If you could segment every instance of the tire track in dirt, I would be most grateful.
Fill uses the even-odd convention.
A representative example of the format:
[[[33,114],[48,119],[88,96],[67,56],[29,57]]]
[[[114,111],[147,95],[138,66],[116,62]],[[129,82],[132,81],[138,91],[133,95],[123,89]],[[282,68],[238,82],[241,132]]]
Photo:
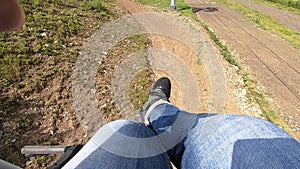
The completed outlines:
[[[296,72],[293,73],[298,73],[299,75],[299,71],[296,68],[298,67],[295,67],[287,62],[282,58],[271,50],[271,49],[264,45],[264,43],[262,42],[245,29],[237,24],[233,22],[229,21],[227,21],[234,25],[234,28],[241,29],[241,30],[252,38],[256,40],[256,42],[263,46],[263,47],[267,49],[268,52],[270,52],[276,56],[280,61],[284,62],[285,66],[289,66],[290,67]],[[293,89],[289,87],[289,84],[285,82],[280,79],[281,76],[277,75],[274,71],[272,67],[271,69],[269,64],[265,61],[264,61],[265,59],[260,58],[256,51],[254,51],[251,47],[247,46],[246,45],[247,49],[245,49],[251,51],[258,60],[262,62],[263,66],[265,66],[272,74],[278,78],[280,82],[290,90],[293,91]],[[215,23],[218,23],[222,25],[225,25],[225,27],[233,36],[233,37],[237,38],[237,37],[234,32],[233,29],[228,28],[224,22],[218,18],[213,18]],[[292,92],[295,96],[295,97],[299,98],[299,97],[296,92]],[[241,45],[244,44],[241,42],[237,42]]]
[[[299,130],[300,112],[300,89],[299,85],[300,77],[300,50],[294,48],[289,44],[275,35],[263,30],[259,29],[245,18],[241,16],[236,12],[229,9],[221,5],[198,0],[189,0],[188,3],[193,7],[200,7],[202,8],[213,7],[218,9],[218,11],[212,12],[197,12],[198,17],[206,23],[217,35],[223,41],[235,52],[236,58],[243,66],[247,68],[251,78],[255,80],[261,86],[262,90],[270,95],[269,99],[270,103],[274,108],[276,112],[280,112],[280,114],[289,125],[298,137],[300,136]]]
[[[288,87],[290,86],[290,83],[294,83],[294,81],[292,81],[289,83],[282,80],[281,79],[282,76],[287,78],[288,74],[289,73],[285,73],[284,75],[280,75],[275,72],[275,68],[271,68],[273,67],[273,65],[269,65],[266,59],[262,58],[260,58],[258,53],[252,48],[248,46],[247,45],[247,50],[251,51],[254,55],[263,65],[265,67],[285,86],[299,99],[300,99],[296,90],[295,92],[294,89],[292,87]],[[281,57],[274,52],[268,47],[264,45],[264,43],[254,36],[249,32],[245,29],[237,24],[233,22],[229,21],[230,22],[235,26],[233,27],[239,29],[243,30],[243,32],[247,33],[251,38],[255,39],[255,42],[261,45],[265,48],[267,52],[271,52],[279,61],[283,61],[278,63],[283,65],[280,66],[287,66],[291,68],[294,73],[298,73],[299,75],[299,71],[298,72],[297,68],[299,69],[300,67],[299,63],[298,66],[294,67],[286,61]],[[223,25],[225,25],[224,21],[220,20],[215,20],[216,24],[218,22],[222,24]],[[234,35],[234,32],[227,27],[226,28]],[[293,65],[297,65],[297,63]],[[275,66],[279,66],[281,65],[277,65]],[[233,36],[236,37],[237,39],[237,36]],[[239,44],[242,45],[242,43]],[[270,59],[272,58],[267,58]],[[298,84],[293,84],[296,85]],[[283,71],[282,73],[284,73]]]
[[[300,16],[292,13],[291,12],[282,10],[272,7],[256,2],[248,0],[231,0],[233,1],[240,4],[248,7],[261,12],[269,16],[270,16],[278,22],[286,26],[296,32],[300,33]]]

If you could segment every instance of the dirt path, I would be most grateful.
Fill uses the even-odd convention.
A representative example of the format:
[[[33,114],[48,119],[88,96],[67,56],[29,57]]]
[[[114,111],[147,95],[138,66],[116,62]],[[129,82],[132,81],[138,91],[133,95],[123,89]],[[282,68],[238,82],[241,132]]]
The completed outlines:
[[[212,46],[213,43],[200,25],[197,29],[199,30],[200,37],[199,41],[207,46],[206,48],[201,50],[202,57],[200,63],[198,62],[197,55],[194,54],[190,48],[181,42],[173,38],[178,35],[168,36],[168,32],[163,36],[155,34],[156,35],[148,35],[153,44],[152,48],[160,49],[166,51],[172,51],[184,65],[178,65],[175,59],[168,59],[168,63],[177,69],[177,71],[171,72],[172,68],[166,68],[166,64],[163,68],[167,71],[162,71],[154,70],[158,77],[165,75],[171,77],[172,83],[176,85],[172,90],[173,95],[177,96],[184,95],[193,91],[185,100],[193,99],[196,93],[194,88],[191,88],[191,85],[186,89],[186,84],[193,84],[192,78],[196,80],[198,95],[200,96],[198,112],[206,112],[233,113],[241,115],[250,115],[259,117],[261,112],[258,105],[248,103],[246,96],[246,91],[243,87],[243,82],[242,77],[237,74],[236,69],[232,66],[219,55],[217,51],[219,51]],[[150,7],[146,7],[130,0],[117,0],[118,5],[130,14],[134,14],[153,11]],[[193,112],[193,110],[189,110],[179,97],[171,98],[172,103],[186,110]],[[214,96],[220,100],[225,99],[224,103],[220,102],[222,109],[214,110],[216,100],[214,100]],[[184,69],[188,69],[192,74],[189,79],[183,80],[183,78],[189,77],[186,73],[176,76],[177,72],[183,71]],[[178,26],[176,34],[182,35],[183,34],[187,34],[185,29]],[[157,23],[160,30],[169,29],[162,23]],[[220,65],[210,58],[216,58],[220,61]],[[223,89],[222,86],[216,87],[216,84],[224,84]],[[125,69],[120,72],[131,72]],[[121,93],[126,90],[121,90],[116,93]],[[122,110],[126,110],[126,107],[122,107]],[[178,30],[183,30],[183,32],[178,32]],[[196,43],[190,45],[190,47],[196,44]],[[162,22],[165,19],[161,18]],[[154,19],[152,23],[156,22]],[[120,80],[119,81],[124,82],[124,80]],[[179,37],[176,39],[180,39],[180,35]],[[192,37],[191,39],[196,39]],[[220,76],[220,71],[222,75]]]
[[[272,7],[259,3],[253,1],[245,0],[231,0],[233,1],[240,4],[256,10],[261,12],[269,16],[270,16],[278,22],[286,26],[292,30],[296,32],[300,33],[300,15],[297,15],[287,11],[282,10]]]
[[[213,7],[219,10],[212,12],[197,12],[198,17],[202,20],[219,36],[221,40],[225,42],[236,55],[236,59],[241,62],[244,68],[247,68],[251,78],[255,80],[260,87],[261,85],[261,90],[269,94],[269,99],[270,103],[274,108],[293,130],[298,137],[300,136],[300,88],[299,84],[300,78],[300,50],[296,49],[285,41],[267,31],[262,30],[258,28],[245,18],[236,12],[217,4],[199,0],[188,0],[187,2],[193,7],[202,7],[200,8]]]

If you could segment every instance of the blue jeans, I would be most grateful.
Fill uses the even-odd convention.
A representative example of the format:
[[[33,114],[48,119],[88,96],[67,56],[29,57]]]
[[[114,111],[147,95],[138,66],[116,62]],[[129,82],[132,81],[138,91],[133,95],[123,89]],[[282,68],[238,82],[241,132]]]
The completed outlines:
[[[118,120],[103,126],[91,139],[74,158],[65,165],[64,168],[103,168],[108,169],[123,168],[138,169],[145,168],[166,169],[171,168],[170,161],[178,168],[192,169],[197,168],[290,168],[300,168],[300,144],[294,139],[278,127],[267,121],[252,117],[229,115],[202,114],[198,115],[182,111],[176,107],[169,104],[161,104],[153,109],[148,118],[150,125],[146,126],[143,124],[127,120]]]

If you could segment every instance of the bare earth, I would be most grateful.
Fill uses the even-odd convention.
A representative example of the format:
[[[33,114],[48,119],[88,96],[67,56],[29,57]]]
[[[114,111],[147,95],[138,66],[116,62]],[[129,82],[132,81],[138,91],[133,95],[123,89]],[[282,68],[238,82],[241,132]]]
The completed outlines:
[[[198,93],[200,97],[199,104],[199,108],[197,112],[211,112],[212,97],[211,99],[212,91],[212,83],[220,83],[220,81],[218,82],[211,81],[207,72],[207,68],[211,65],[198,64],[196,55],[190,51],[190,49],[174,39],[158,35],[149,35],[149,37],[152,41],[153,47],[162,49],[168,51],[170,51],[178,57],[184,62],[186,68],[190,70],[193,75],[192,79],[193,77],[197,82],[197,87]],[[232,113],[242,115],[248,115],[253,116],[260,117],[261,112],[258,105],[253,103],[249,103],[246,96],[246,89],[243,88],[243,81],[241,76],[237,72],[236,68],[228,64],[228,62],[223,59],[221,59],[224,68],[224,72],[226,77],[226,93],[226,100],[223,111],[222,109],[220,113]],[[119,0],[116,2],[130,14],[153,11],[150,7],[146,7],[144,6],[129,0]],[[171,80],[174,85],[172,89],[172,95],[171,102],[177,106],[184,107],[184,105],[182,105],[182,101],[179,96],[184,92],[182,86],[175,84],[181,79],[171,79]],[[213,44],[209,37],[201,26],[197,25],[195,26],[198,28],[209,43]],[[154,70],[157,76],[156,78],[160,77],[164,75],[172,78],[172,74],[170,74],[156,70]],[[214,48],[215,56],[222,58],[218,53],[216,48]],[[179,65],[177,69],[182,69]],[[185,82],[186,85],[191,83]],[[171,59],[169,63],[173,62]],[[186,76],[184,73],[182,76]],[[171,64],[176,64],[175,62]]]
[[[248,7],[254,9],[263,13],[269,16],[270,16],[278,22],[284,25],[290,29],[296,32],[300,33],[300,16],[287,11],[282,10],[265,5],[257,3],[257,2],[246,0],[232,0],[235,2]]]
[[[299,83],[300,77],[300,50],[295,48],[287,42],[275,35],[274,35],[267,31],[262,30],[253,25],[250,21],[236,12],[218,4],[199,0],[188,0],[187,2],[193,7],[202,7],[200,8],[213,7],[219,10],[212,12],[197,12],[198,17],[206,23],[215,33],[220,39],[226,43],[235,54],[235,58],[241,63],[243,67],[248,69],[249,74],[251,78],[256,81],[262,91],[268,94],[269,101],[276,111],[292,129],[299,138],[300,134],[300,87]],[[269,13],[276,13],[277,9],[275,9],[268,7]],[[282,15],[283,21],[286,16]],[[278,15],[277,17],[282,17]]]

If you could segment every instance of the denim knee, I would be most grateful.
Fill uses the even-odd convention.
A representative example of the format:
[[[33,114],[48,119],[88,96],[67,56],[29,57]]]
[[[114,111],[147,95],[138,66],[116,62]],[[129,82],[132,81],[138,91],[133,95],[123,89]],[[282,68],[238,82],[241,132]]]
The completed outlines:
[[[143,138],[155,136],[155,133],[146,126],[143,124],[135,121],[127,120],[117,120],[106,124],[110,127],[116,132],[118,132],[126,136],[138,138]]]

